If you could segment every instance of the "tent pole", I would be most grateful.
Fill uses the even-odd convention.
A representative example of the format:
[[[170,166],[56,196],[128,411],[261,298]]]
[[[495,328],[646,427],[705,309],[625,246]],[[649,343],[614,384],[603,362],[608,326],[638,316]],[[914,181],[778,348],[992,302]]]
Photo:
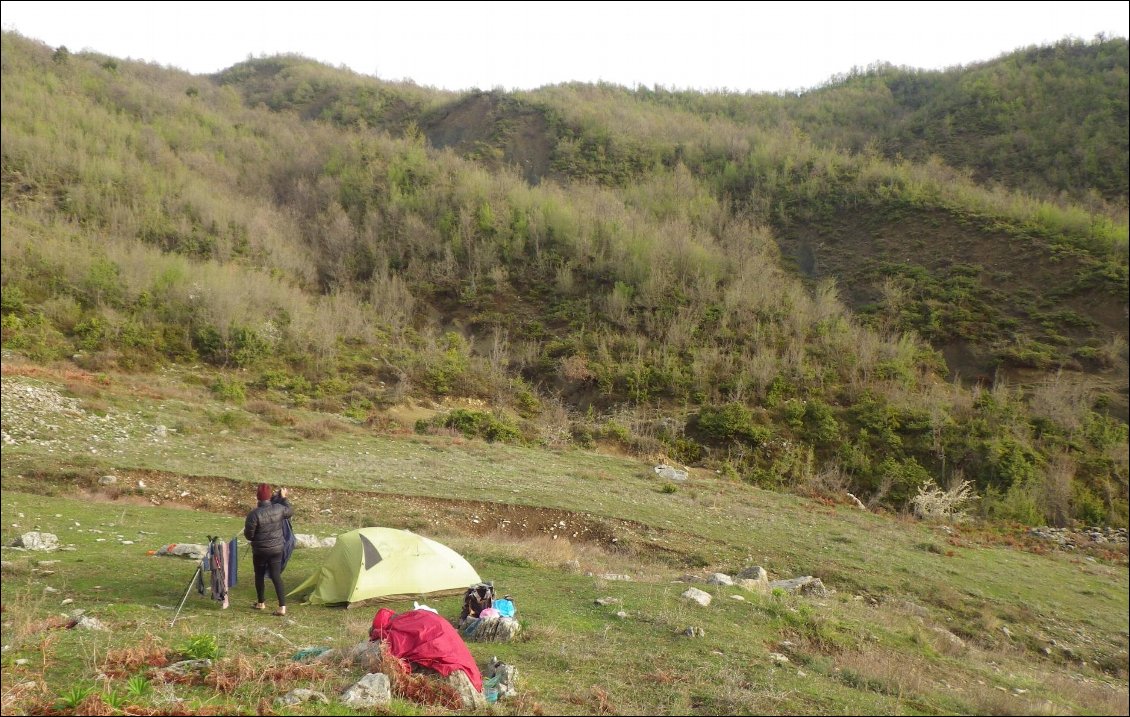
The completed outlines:
[[[196,571],[193,576],[184,595],[170,624],[170,628],[172,628],[180,612],[184,605],[191,590],[202,570],[202,565],[198,562]]]

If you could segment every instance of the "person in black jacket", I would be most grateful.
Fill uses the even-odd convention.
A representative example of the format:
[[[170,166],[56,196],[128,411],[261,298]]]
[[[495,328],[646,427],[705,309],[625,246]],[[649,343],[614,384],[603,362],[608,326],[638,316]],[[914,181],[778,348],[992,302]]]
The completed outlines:
[[[286,487],[272,494],[270,484],[260,483],[257,490],[258,505],[246,517],[244,535],[252,547],[257,601],[253,607],[259,610],[265,609],[265,575],[269,574],[277,596],[279,606],[274,615],[286,615],[285,593],[281,577],[284,546],[284,534],[283,527],[285,519],[292,517],[293,511],[288,501]]]

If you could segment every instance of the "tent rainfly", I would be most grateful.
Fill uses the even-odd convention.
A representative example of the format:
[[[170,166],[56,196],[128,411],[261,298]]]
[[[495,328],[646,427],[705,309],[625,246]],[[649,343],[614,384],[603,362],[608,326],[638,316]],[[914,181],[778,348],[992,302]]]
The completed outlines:
[[[341,534],[319,570],[288,594],[292,596],[310,593],[305,602],[316,604],[354,606],[362,604],[431,595],[460,594],[469,586],[482,581],[479,575],[465,559],[447,546],[409,531],[378,527],[367,527]]]

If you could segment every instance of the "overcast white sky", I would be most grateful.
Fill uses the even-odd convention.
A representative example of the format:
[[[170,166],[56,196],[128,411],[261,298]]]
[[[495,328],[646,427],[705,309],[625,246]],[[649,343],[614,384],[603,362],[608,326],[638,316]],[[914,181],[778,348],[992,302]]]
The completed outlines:
[[[838,74],[879,60],[929,70],[983,61],[1023,46],[1053,42],[1069,35],[1089,40],[1099,33],[1121,37],[1130,35],[1130,2],[1112,2],[336,2],[0,2],[0,25],[51,45],[149,61],[198,73],[214,73],[252,56],[294,53],[385,79],[411,79],[419,84],[449,89],[531,88],[570,80],[684,88],[775,91],[811,88]]]

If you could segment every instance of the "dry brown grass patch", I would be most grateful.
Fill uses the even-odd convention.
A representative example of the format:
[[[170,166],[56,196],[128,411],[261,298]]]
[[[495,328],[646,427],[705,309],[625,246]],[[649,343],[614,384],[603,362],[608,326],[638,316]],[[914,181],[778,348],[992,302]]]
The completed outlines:
[[[933,684],[930,678],[931,667],[909,655],[882,650],[878,651],[857,652],[853,651],[841,653],[836,659],[836,665],[841,669],[844,680],[857,689],[865,689],[900,698],[920,695],[931,690]]]
[[[260,400],[253,400],[245,404],[244,408],[250,412],[259,415],[263,420],[272,425],[277,426],[292,426],[296,424],[297,420],[290,411],[272,402]]]
[[[587,694],[574,694],[567,697],[567,700],[572,703],[589,709],[591,714],[604,715],[616,715],[621,714],[612,703],[608,692],[600,686],[593,686]]]
[[[132,646],[108,652],[101,668],[102,672],[111,677],[126,677],[146,669],[166,667],[170,662],[173,652],[170,648],[158,644],[160,639],[152,635],[146,635],[139,644]]]
[[[1060,674],[1051,674],[1041,677],[1044,685],[1059,694],[1071,696],[1076,706],[1095,714],[1118,715],[1130,715],[1130,692],[1126,687],[1112,685],[1105,682],[1074,678]]]
[[[347,427],[336,419],[328,418],[324,418],[318,420],[302,423],[295,426],[294,429],[297,434],[303,438],[310,440],[324,440]]]

